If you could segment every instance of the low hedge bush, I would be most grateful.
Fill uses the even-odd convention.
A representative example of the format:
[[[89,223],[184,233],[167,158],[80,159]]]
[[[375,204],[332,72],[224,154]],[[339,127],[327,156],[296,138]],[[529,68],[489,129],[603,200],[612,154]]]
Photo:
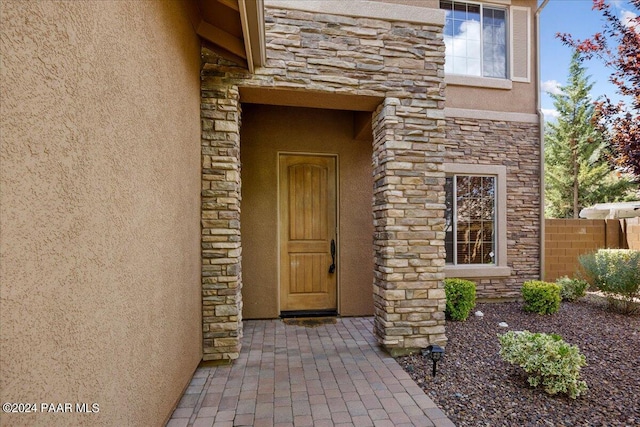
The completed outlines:
[[[561,298],[560,293],[560,286],[554,283],[539,281],[528,281],[523,284],[522,291],[522,295],[525,303],[524,308],[527,311],[534,312],[540,314],[551,314],[555,313],[559,310]]]
[[[574,279],[564,276],[556,280],[556,284],[560,286],[561,299],[564,301],[568,301],[572,302],[586,295],[586,290],[588,286],[588,282],[584,280]]]
[[[473,281],[451,278],[444,281],[445,285],[446,301],[445,314],[448,319],[458,321],[463,321],[467,319],[472,309],[474,308],[476,299],[476,285]]]
[[[629,313],[635,310],[634,298],[640,298],[640,251],[619,249],[601,249],[594,253],[582,255],[579,259],[584,275],[588,282],[607,295],[612,306],[617,301],[621,301],[621,311]]]
[[[552,395],[559,393],[565,393],[574,399],[588,389],[585,381],[579,380],[580,371],[582,366],[586,365],[586,359],[577,346],[569,345],[559,336],[555,334],[533,333],[526,331],[511,331],[502,335],[498,335],[501,347],[500,356],[507,362],[518,365],[523,368],[528,375],[527,381],[533,387],[543,386],[545,392]]]

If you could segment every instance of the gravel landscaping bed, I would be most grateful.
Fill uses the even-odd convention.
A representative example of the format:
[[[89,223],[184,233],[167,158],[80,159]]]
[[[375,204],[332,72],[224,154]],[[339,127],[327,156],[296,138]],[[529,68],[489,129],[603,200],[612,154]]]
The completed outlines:
[[[438,363],[436,378],[431,375],[432,362],[419,355],[398,358],[400,364],[457,426],[536,426],[540,425],[559,426],[640,426],[640,312],[627,316],[607,311],[606,306],[601,300],[589,296],[573,303],[562,303],[559,313],[545,316],[524,312],[521,303],[477,304],[473,311],[481,310],[485,317],[477,317],[472,313],[466,322],[447,321],[446,328],[448,342],[444,359]],[[587,365],[581,370],[581,378],[587,382],[589,390],[574,400],[564,395],[549,396],[540,388],[531,388],[522,369],[504,362],[499,355],[499,343],[496,335],[511,330],[522,330],[559,334],[567,342],[577,346],[586,357]],[[499,322],[507,322],[508,328],[498,327]]]

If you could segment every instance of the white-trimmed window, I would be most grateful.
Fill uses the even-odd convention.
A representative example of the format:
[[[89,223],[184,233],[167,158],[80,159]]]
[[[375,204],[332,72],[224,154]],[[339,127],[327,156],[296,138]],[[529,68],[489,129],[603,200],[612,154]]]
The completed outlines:
[[[440,0],[440,8],[445,10],[446,16],[444,31],[445,53],[445,73],[460,75],[505,79],[509,78],[508,71],[507,45],[508,35],[507,18],[508,14],[506,8],[453,0]]]
[[[506,233],[506,167],[502,166],[463,164],[445,164],[446,179],[445,190],[446,195],[445,228],[445,240],[446,262],[445,271],[449,277],[477,277],[506,276],[510,275],[510,270],[507,266]]]

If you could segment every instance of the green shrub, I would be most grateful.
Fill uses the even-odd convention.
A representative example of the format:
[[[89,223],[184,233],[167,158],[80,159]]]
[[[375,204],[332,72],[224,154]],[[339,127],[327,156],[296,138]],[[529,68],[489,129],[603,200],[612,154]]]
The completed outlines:
[[[556,283],[560,286],[561,299],[564,301],[575,301],[580,298],[586,295],[586,290],[588,286],[588,282],[584,280],[576,279],[572,279],[566,276],[556,279]]]
[[[522,289],[522,295],[525,303],[524,308],[526,311],[535,312],[539,314],[551,314],[555,313],[559,310],[561,298],[560,293],[560,286],[554,283],[539,281],[532,281],[524,282]]]
[[[476,293],[476,284],[471,281],[460,279],[445,279],[446,306],[445,311],[446,318],[457,321],[463,321],[467,319],[471,311],[475,307]]]
[[[498,336],[501,344],[500,355],[507,362],[518,365],[523,368],[528,375],[528,383],[534,387],[541,385],[548,394],[565,393],[574,399],[583,392],[587,390],[586,382],[579,380],[580,368],[586,364],[585,356],[581,354],[578,347],[568,344],[559,336],[554,334],[534,333],[527,331],[515,332],[511,331]]]
[[[594,253],[583,255],[579,258],[585,277],[589,283],[604,293],[608,297],[610,304],[615,305],[616,300],[621,302],[621,311],[629,313],[635,310],[634,298],[640,298],[640,251],[634,250],[612,249],[601,249]]]

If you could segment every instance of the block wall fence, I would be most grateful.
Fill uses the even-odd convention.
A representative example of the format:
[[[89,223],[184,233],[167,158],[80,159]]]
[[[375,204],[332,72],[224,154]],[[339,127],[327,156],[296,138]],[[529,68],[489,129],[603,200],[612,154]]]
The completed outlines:
[[[624,248],[640,250],[640,218],[632,218],[628,219],[597,220],[577,219],[545,219],[545,273],[544,280],[553,281],[565,275],[571,277],[575,275],[579,267],[578,256],[603,248]]]

